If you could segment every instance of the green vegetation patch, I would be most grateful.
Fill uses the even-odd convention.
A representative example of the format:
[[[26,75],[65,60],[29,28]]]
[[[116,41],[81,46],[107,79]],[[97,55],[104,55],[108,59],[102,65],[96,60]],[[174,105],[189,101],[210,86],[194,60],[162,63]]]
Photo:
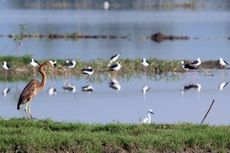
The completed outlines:
[[[103,125],[97,124],[67,123],[54,122],[49,120],[34,121],[23,119],[12,119],[8,120],[0,119],[0,152],[47,152],[80,152],[84,153],[101,152],[170,152],[174,151],[183,152],[189,151],[202,152],[224,152],[229,151],[230,143],[230,126],[212,126],[206,125],[180,124],[175,125],[165,124],[152,124],[148,125],[140,124],[107,124]]]

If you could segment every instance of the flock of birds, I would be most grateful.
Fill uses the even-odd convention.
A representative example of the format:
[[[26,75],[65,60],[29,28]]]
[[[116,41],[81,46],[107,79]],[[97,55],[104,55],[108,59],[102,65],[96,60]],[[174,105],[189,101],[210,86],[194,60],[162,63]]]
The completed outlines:
[[[37,66],[42,76],[42,79],[40,84],[38,80],[34,79],[29,82],[23,90],[19,98],[17,109],[20,109],[20,105],[25,104],[26,104],[25,109],[26,113],[29,114],[30,118],[32,118],[30,107],[31,102],[34,96],[45,87],[46,81],[46,72],[42,69],[46,66],[50,67],[54,72],[57,64],[57,60],[51,60],[42,64],[41,64],[32,58],[29,64],[35,69]],[[110,60],[108,64],[108,67],[110,71],[119,71],[122,67],[119,61],[118,60],[120,56],[120,54],[116,54],[110,58]],[[186,70],[193,70],[198,69],[201,64],[202,63],[200,58],[196,58],[198,59],[189,63],[185,63],[185,61],[181,61],[182,68]],[[195,89],[199,92],[201,90],[201,86],[198,82],[197,84],[193,84],[185,85],[183,89],[182,90],[182,94],[186,91],[191,89]],[[114,78],[112,79],[111,79],[108,86],[117,91],[120,91],[121,87],[118,81]],[[68,69],[72,69],[75,68],[76,64],[77,64],[75,60],[66,60],[63,66]],[[83,74],[87,75],[87,77],[89,77],[94,74],[94,69],[90,66],[86,67],[81,70]],[[76,88],[73,84],[69,83],[65,83],[63,87],[63,91],[68,91],[75,92]],[[154,115],[153,111],[150,108],[148,111],[147,117],[143,119],[143,123],[151,123],[151,115]],[[89,85],[87,85],[82,87],[82,91],[92,93],[94,90],[93,86]],[[219,58],[219,63],[222,68],[227,68],[229,65],[223,58]],[[144,58],[143,58],[141,62],[141,63],[144,68],[145,72],[146,72],[146,68],[150,65],[149,61]],[[3,61],[2,66],[3,69],[7,71],[11,69],[11,66],[6,62],[8,61]],[[56,88],[52,87],[48,89],[48,94],[51,95],[56,95],[57,92]],[[150,87],[146,85],[142,88],[142,93],[145,95],[150,89]],[[219,90],[223,90],[223,88],[227,86],[228,82],[222,82],[219,86]],[[2,92],[3,96],[5,96],[10,92],[10,88],[4,88]]]

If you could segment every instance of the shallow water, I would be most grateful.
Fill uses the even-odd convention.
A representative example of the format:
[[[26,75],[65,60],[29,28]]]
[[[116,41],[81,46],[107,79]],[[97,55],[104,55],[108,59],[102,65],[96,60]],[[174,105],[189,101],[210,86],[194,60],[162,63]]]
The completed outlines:
[[[212,59],[216,59],[220,57],[225,57],[227,61],[230,61],[229,51],[230,45],[228,38],[229,37],[230,15],[229,11],[160,11],[126,10],[111,10],[107,11],[101,10],[54,10],[6,9],[0,10],[0,21],[1,25],[0,34],[5,35],[19,33],[20,29],[19,24],[26,24],[26,31],[30,33],[37,32],[42,34],[55,33],[61,34],[77,32],[82,34],[93,35],[116,35],[121,36],[128,35],[130,39],[120,39],[112,40],[100,39],[74,40],[58,39],[54,40],[42,39],[31,39],[23,40],[17,54],[15,50],[15,42],[6,37],[0,37],[1,55],[19,55],[30,54],[39,59],[47,58],[80,58],[85,60],[89,60],[97,58],[107,58],[116,53],[121,53],[121,58],[129,58],[156,57],[162,59],[195,59],[198,57],[205,60]],[[179,36],[184,35],[192,38],[186,41],[166,41],[161,43],[157,43],[145,38],[157,32],[161,32],[169,35],[171,34]]]
[[[26,54],[30,54],[36,59],[59,58],[63,59],[72,58],[79,58],[87,61],[99,58],[107,59],[115,54],[120,53],[122,58],[129,58],[133,59],[147,57],[145,58],[174,59],[188,59],[192,60],[199,57],[203,60],[214,60],[222,57],[230,63],[229,41],[230,13],[228,10],[169,10],[165,11],[139,10],[111,10],[107,11],[101,10],[56,10],[22,9],[0,9],[0,55],[12,55],[21,56]],[[52,119],[56,121],[84,122],[89,123],[108,123],[112,122],[133,123],[139,123],[147,114],[148,109],[152,109],[155,114],[152,120],[157,123],[172,123],[185,122],[200,123],[214,98],[215,102],[204,123],[218,125],[229,124],[229,89],[228,84],[221,92],[218,88],[220,83],[229,81],[229,70],[214,70],[211,72],[190,72],[182,74],[177,74],[180,79],[152,79],[148,76],[145,82],[144,75],[140,77],[122,78],[118,80],[122,89],[118,92],[108,87],[109,78],[105,75],[105,80],[94,82],[89,82],[82,78],[70,78],[68,81],[76,85],[77,91],[74,93],[63,91],[62,87],[65,81],[64,79],[53,80],[53,79],[48,80],[46,88],[33,100],[32,109],[33,116],[39,119]],[[82,39],[78,40],[62,39],[24,39],[17,50],[15,42],[7,37],[8,34],[20,34],[19,24],[26,24],[26,32],[31,33],[35,32],[43,34],[54,33],[61,34],[77,32],[81,34],[92,35],[109,35],[128,36],[128,39]],[[17,111],[16,106],[19,95],[26,83],[24,82],[0,82],[0,91],[7,87],[11,87],[10,93],[5,96],[0,96],[0,117],[6,118],[26,116],[22,111]],[[188,36],[192,39],[182,41],[178,40],[159,43],[154,42],[146,38],[159,31],[164,34],[182,36]],[[182,94],[183,86],[193,84],[199,83],[202,87],[199,92],[195,89],[186,91]],[[95,91],[91,94],[82,92],[81,87],[89,83],[94,87]],[[49,96],[47,92],[48,88],[54,86],[57,88],[57,95]],[[144,96],[141,90],[145,84],[152,88]]]
[[[117,80],[121,86],[121,91],[116,91],[108,87],[109,78],[100,83],[91,82],[87,81],[83,78],[78,80],[74,78],[67,79],[76,86],[76,92],[67,92],[62,89],[65,80],[48,80],[46,88],[34,98],[31,108],[33,116],[39,119],[51,119],[56,121],[60,121],[92,123],[109,123],[113,122],[132,123],[140,123],[142,118],[146,117],[148,109],[152,109],[155,114],[152,121],[158,123],[172,123],[185,122],[200,123],[203,117],[207,111],[213,99],[215,99],[215,102],[204,123],[215,125],[222,125],[230,123],[228,116],[230,115],[228,108],[230,107],[229,98],[229,93],[230,89],[228,85],[221,91],[218,88],[219,84],[223,81],[229,82],[229,71],[221,70],[212,72],[213,76],[207,76],[200,72],[191,72],[184,74],[178,74],[182,78],[176,81],[158,80],[148,79],[132,77],[130,80],[124,79]],[[9,83],[5,82],[0,84],[0,89],[7,87],[11,87],[11,90],[6,97],[2,96],[0,98],[0,116],[5,118],[18,117],[24,117],[23,108],[20,112],[16,110],[16,106],[19,94],[25,85],[25,82],[21,82]],[[195,89],[185,91],[182,95],[182,90],[184,85],[199,83],[202,87],[199,92]],[[81,92],[81,87],[88,84],[92,85],[94,88],[94,92],[90,93]],[[52,96],[48,95],[47,91],[49,87],[55,87],[57,90],[57,94]],[[144,95],[142,93],[142,89],[144,85],[148,85],[151,89]]]

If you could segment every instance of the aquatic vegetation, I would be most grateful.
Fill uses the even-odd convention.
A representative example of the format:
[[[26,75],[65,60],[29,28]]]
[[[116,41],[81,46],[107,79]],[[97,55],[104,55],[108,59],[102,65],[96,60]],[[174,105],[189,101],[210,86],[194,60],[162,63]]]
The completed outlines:
[[[64,77],[66,73],[73,76],[80,77],[86,77],[82,73],[82,69],[86,67],[91,66],[95,71],[92,76],[92,80],[98,80],[94,78],[104,78],[100,75],[114,75],[114,72],[111,72],[108,67],[109,60],[101,59],[97,59],[90,61],[84,61],[80,59],[76,59],[76,65],[74,68],[68,69],[64,67],[65,59],[57,59],[57,64],[56,69],[57,73],[55,73],[56,77]],[[169,79],[170,77],[178,79],[181,73],[186,72],[182,67],[181,61],[177,60],[161,60],[152,58],[147,60],[151,63],[146,69],[146,74],[149,78],[158,79],[166,78]],[[31,72],[33,68],[29,64],[31,56],[28,55],[19,57],[13,56],[0,56],[0,60],[1,64],[5,59],[12,67],[7,73],[7,80],[23,80],[27,78],[31,78],[34,76]],[[124,77],[129,78],[132,76],[142,76],[145,70],[141,63],[141,59],[119,59],[120,64],[121,62],[122,68],[116,73],[117,77]],[[207,69],[217,69],[221,68],[218,61],[204,61],[201,65],[198,71],[201,71]],[[0,80],[4,80],[6,72],[0,67]],[[50,59],[44,59],[39,61],[41,63]],[[48,71],[48,76],[52,75],[51,71]],[[192,62],[190,61],[184,61],[187,62]]]
[[[230,137],[230,126],[224,126],[194,125],[192,124],[182,123],[174,125],[170,124],[127,124],[113,123],[104,125],[98,124],[67,123],[56,122],[49,120],[45,120],[35,121],[23,119],[12,119],[8,120],[0,119],[0,152],[80,152],[155,152],[153,151],[162,152],[187,152],[191,151],[196,152],[225,152],[229,151]]]

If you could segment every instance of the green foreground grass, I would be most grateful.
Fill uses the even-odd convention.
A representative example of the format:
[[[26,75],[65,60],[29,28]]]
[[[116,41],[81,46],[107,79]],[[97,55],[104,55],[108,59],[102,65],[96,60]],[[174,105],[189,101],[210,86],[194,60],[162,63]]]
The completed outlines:
[[[205,125],[179,124],[175,125],[163,124],[152,124],[148,125],[138,124],[122,124],[116,123],[103,125],[97,124],[66,123],[59,123],[48,120],[39,121],[35,121],[23,119],[12,119],[8,120],[0,119],[0,152],[80,152],[84,153],[103,152],[169,152],[173,151],[180,152],[207,152],[211,151],[216,152],[225,152],[229,151],[230,145],[230,126],[213,126]]]

